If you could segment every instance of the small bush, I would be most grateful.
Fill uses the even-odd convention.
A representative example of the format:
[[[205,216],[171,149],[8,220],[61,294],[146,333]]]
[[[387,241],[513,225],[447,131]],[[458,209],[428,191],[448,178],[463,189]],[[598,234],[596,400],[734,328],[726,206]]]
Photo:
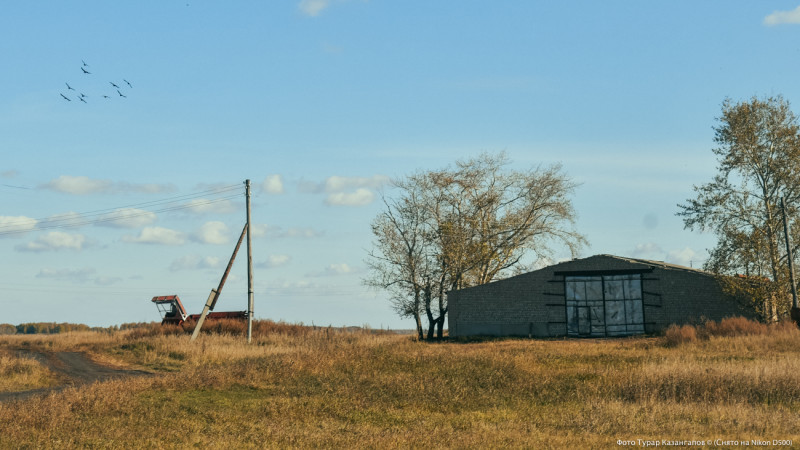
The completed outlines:
[[[779,334],[783,334],[800,333],[800,329],[794,321],[790,320],[783,320],[769,327],[770,333]]]
[[[728,336],[726,337],[749,335],[762,335],[767,334],[768,328],[766,324],[753,321],[743,317],[732,317],[722,319],[718,324],[713,321],[707,321],[703,326],[705,333],[709,336]]]
[[[688,342],[693,342],[697,340],[697,329],[692,325],[679,325],[673,324],[669,326],[665,332],[666,341],[668,346],[676,346]]]
[[[723,318],[719,323],[709,320],[698,326],[672,324],[664,332],[667,346],[676,346],[688,342],[693,342],[699,340],[707,340],[714,337],[758,336],[769,335],[800,333],[800,331],[795,323],[791,321],[785,321],[772,324],[765,324],[742,317]]]

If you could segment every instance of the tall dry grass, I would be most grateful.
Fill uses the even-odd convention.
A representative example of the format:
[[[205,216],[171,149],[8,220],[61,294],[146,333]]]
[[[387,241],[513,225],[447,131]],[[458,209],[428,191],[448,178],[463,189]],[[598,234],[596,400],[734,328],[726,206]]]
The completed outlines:
[[[798,328],[794,322],[788,320],[773,324],[760,323],[743,317],[730,317],[722,319],[719,323],[712,320],[705,321],[702,325],[697,326],[689,324],[679,325],[675,324],[671,325],[665,330],[666,344],[673,346],[688,342],[694,342],[698,340],[707,340],[717,337],[750,336],[790,334]]]
[[[14,392],[37,389],[51,386],[59,382],[58,376],[51,371],[34,358],[27,356],[22,356],[6,350],[0,350],[0,392]]]
[[[238,334],[205,334],[192,344],[185,334],[121,332],[112,336],[88,335],[70,337],[78,347],[92,349],[121,364],[150,368],[160,375],[105,382],[0,406],[0,446],[180,448],[196,446],[212,448],[314,447],[381,448],[409,447],[614,448],[618,439],[721,438],[739,436],[800,440],[797,415],[800,405],[800,331],[786,327],[759,334],[709,337],[669,347],[666,337],[647,337],[613,340],[489,340],[484,342],[431,344],[416,342],[406,336],[305,328],[291,333],[287,327],[256,335],[251,346]]]

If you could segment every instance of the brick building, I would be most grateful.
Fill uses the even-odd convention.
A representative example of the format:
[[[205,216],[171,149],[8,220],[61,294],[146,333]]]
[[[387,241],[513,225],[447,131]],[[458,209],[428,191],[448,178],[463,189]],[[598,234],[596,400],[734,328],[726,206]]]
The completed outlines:
[[[680,324],[705,319],[719,320],[731,316],[753,317],[753,312],[723,293],[714,275],[704,271],[662,262],[606,255],[596,255],[591,257],[564,262],[510,278],[448,293],[448,326],[450,336],[491,335],[604,337],[609,336],[622,336],[656,332],[674,323]]]

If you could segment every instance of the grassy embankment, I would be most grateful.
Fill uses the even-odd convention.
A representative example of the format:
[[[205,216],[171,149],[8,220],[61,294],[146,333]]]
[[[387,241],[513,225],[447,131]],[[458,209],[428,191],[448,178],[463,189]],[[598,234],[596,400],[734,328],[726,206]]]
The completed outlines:
[[[425,344],[400,335],[344,332],[261,322],[251,345],[232,334],[206,335],[190,344],[186,335],[165,335],[156,327],[112,333],[73,333],[49,336],[9,336],[0,338],[0,350],[23,347],[53,351],[85,351],[106,362],[148,368],[160,375],[105,382],[20,401],[0,404],[0,447],[189,447],[233,448],[250,447],[487,447],[615,447],[618,439],[791,439],[800,443],[800,332],[790,324],[768,327],[742,322],[693,329],[675,328],[665,336],[612,340],[491,340],[482,342]],[[2,378],[13,372],[13,351],[2,362]]]

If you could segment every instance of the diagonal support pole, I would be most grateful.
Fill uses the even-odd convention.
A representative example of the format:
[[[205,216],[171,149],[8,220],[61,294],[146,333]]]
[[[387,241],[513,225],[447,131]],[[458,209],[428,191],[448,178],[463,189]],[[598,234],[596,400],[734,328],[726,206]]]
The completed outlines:
[[[211,293],[206,303],[190,340],[190,341],[194,341],[199,334],[199,332],[209,312],[214,310],[217,301],[223,288],[237,254],[248,228],[246,223],[241,234],[224,273],[217,289],[212,289]]]
[[[203,310],[190,339],[190,342],[195,340],[199,334],[199,333],[211,307],[213,302],[218,296],[218,290],[212,289]]]

